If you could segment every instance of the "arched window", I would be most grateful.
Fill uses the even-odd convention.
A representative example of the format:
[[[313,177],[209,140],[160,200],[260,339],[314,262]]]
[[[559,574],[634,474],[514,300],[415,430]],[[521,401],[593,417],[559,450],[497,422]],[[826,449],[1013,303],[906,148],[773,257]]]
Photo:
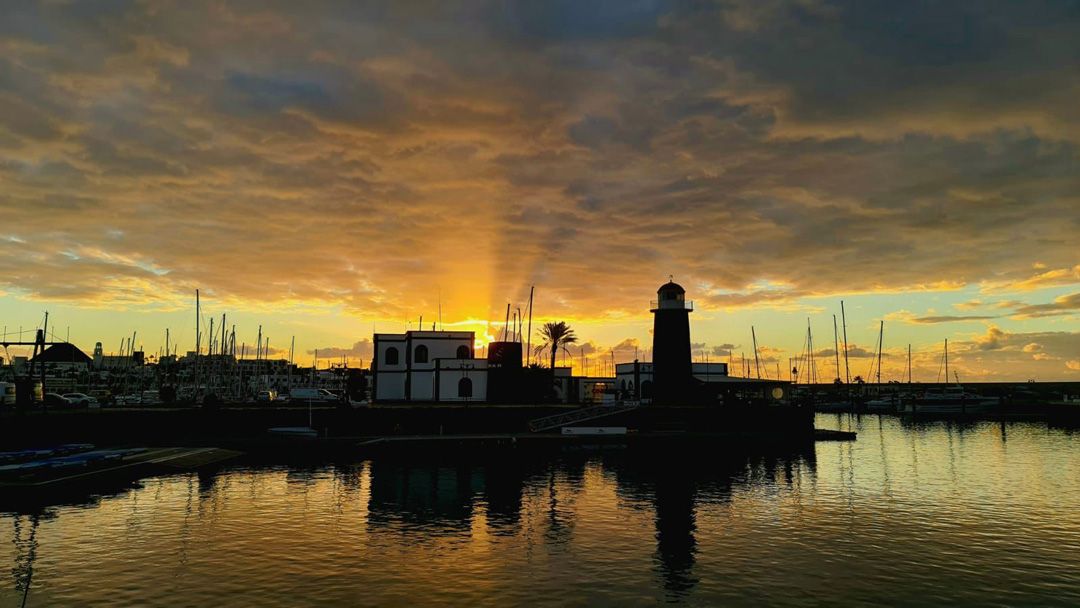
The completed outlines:
[[[394,347],[389,347],[385,352],[385,363],[388,365],[397,365],[399,362],[399,351]]]
[[[418,345],[415,350],[415,355],[414,359],[416,363],[428,363],[428,349],[426,345]]]
[[[464,377],[459,380],[458,387],[458,398],[471,398],[473,395],[473,385],[470,378]]]
[[[467,359],[471,357],[471,352],[469,347],[465,345],[462,345],[457,348],[456,355],[457,359]]]
[[[652,381],[646,380],[641,382],[640,388],[641,392],[641,398],[646,399],[652,398]]]

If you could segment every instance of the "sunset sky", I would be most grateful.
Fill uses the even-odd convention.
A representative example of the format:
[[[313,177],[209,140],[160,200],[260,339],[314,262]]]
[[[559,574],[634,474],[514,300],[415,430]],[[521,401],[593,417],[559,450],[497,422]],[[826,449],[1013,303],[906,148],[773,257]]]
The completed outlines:
[[[240,341],[253,344],[260,323],[276,351],[296,336],[298,362],[310,364],[313,355],[369,359],[371,331],[392,332],[436,320],[441,300],[443,327],[498,335],[508,301],[525,309],[530,285],[536,285],[535,323],[566,319],[591,355],[627,361],[651,347],[649,301],[671,274],[697,306],[691,318],[696,359],[752,356],[751,324],[772,376],[802,349],[809,317],[826,379],[832,379],[833,316],[845,301],[853,374],[866,375],[881,319],[885,320],[885,379],[899,379],[912,344],[915,380],[935,381],[945,337],[961,380],[1080,380],[1080,8],[1067,2],[653,2],[629,0],[528,2],[49,2],[0,4],[0,319],[9,336],[40,325],[47,310],[52,331],[89,351],[98,340],[113,352],[134,330],[147,353],[157,353],[169,327],[182,352],[194,348],[194,289],[201,289],[205,324],[225,312]]]

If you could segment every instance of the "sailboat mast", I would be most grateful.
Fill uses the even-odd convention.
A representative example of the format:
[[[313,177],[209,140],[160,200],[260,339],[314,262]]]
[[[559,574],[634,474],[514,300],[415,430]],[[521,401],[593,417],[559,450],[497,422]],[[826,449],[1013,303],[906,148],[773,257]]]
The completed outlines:
[[[912,384],[911,363],[911,346],[909,342],[908,347],[908,384]]]
[[[840,379],[839,356],[840,354],[838,342],[838,337],[837,320],[835,314],[833,314],[834,328],[834,352],[835,356],[836,378],[838,380]]]
[[[846,333],[846,315],[843,301],[841,301],[844,348],[845,376],[845,383],[849,385],[851,380],[850,375],[849,359],[848,350],[848,341]]]
[[[531,332],[533,312],[533,302],[535,285],[530,287],[530,292],[528,308],[528,335],[526,341],[526,353],[528,364],[531,364],[532,351],[531,350]]]
[[[510,318],[511,305],[512,304],[508,303],[504,322],[503,339],[504,342],[507,341]]]
[[[945,338],[944,347],[945,371],[945,383],[947,384],[949,381],[948,353],[948,340],[949,339]]]
[[[196,288],[196,338],[195,361],[194,366],[195,370],[194,374],[195,380],[195,389],[194,387],[195,396],[197,397],[199,390],[199,361],[201,334],[200,333],[200,301],[199,290]]]
[[[752,327],[752,337],[754,352],[755,368],[755,372],[757,376],[757,379],[761,379],[760,366],[756,341],[756,335],[753,325]]]
[[[879,332],[879,346],[878,350],[877,373],[877,383],[880,389],[881,379],[881,364],[883,345],[883,319],[880,323]]]

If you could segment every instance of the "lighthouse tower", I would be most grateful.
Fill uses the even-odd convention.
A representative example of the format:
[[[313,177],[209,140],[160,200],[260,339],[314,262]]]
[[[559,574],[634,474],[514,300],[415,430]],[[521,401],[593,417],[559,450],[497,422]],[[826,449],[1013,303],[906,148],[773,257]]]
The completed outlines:
[[[654,315],[653,350],[653,372],[655,401],[663,403],[677,403],[689,397],[692,376],[690,335],[689,328],[689,314],[693,309],[693,303],[685,301],[685,290],[672,280],[660,287],[657,293],[658,299],[652,303],[651,311]]]

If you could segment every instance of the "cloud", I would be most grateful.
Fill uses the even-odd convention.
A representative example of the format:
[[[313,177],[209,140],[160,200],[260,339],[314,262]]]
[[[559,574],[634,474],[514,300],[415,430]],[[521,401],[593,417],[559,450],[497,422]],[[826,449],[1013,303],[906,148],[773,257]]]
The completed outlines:
[[[996,350],[1004,347],[1003,340],[1006,336],[1005,332],[998,327],[992,325],[987,329],[987,333],[983,336],[976,338],[974,342],[975,346],[980,350]]]
[[[1080,292],[1059,296],[1049,303],[1039,304],[1031,304],[1019,306],[1012,311],[1012,315],[1017,318],[1033,318],[1064,315],[1080,311]]]
[[[919,324],[928,324],[985,320],[993,319],[998,317],[983,315],[966,315],[958,316],[940,315],[938,316],[915,317],[908,322]]]
[[[977,377],[990,381],[1021,378],[1048,379],[1058,377],[1068,369],[1068,361],[1072,361],[1080,350],[1080,332],[1055,331],[1013,332],[991,326],[984,334],[976,336],[969,340],[950,340],[950,365],[958,369],[968,378]],[[940,359],[940,350],[927,353],[928,357]]]
[[[854,344],[849,344],[847,351],[847,358],[869,358],[878,356],[876,350],[868,350]],[[832,349],[825,349],[816,352],[814,357],[834,358],[838,351]],[[844,350],[841,348],[839,352],[842,359],[845,355]]]
[[[357,341],[350,347],[335,347],[331,346],[308,350],[306,354],[313,355],[317,353],[320,358],[327,358],[334,359],[344,357],[351,359],[363,359],[370,360],[373,355],[373,342],[369,339],[365,338]]]
[[[1065,364],[1066,369],[1073,371],[1080,371],[1080,360],[1068,360]]]
[[[739,349],[740,345],[729,343],[724,343],[722,344],[712,346],[710,352],[713,356],[721,357],[722,356],[727,356],[735,350]]]
[[[960,4],[727,2],[716,5],[659,2],[541,3],[537,6],[369,4],[330,1],[307,7],[275,1],[242,11],[220,3],[177,6],[138,3],[51,10],[13,7],[0,27],[0,220],[0,290],[34,308],[48,301],[101,310],[173,310],[188,306],[194,288],[234,309],[331,314],[381,321],[436,317],[502,320],[506,301],[523,302],[535,283],[537,319],[607,319],[642,315],[656,286],[673,273],[701,309],[795,309],[816,298],[848,293],[914,294],[978,286],[990,291],[1080,285],[1074,237],[1080,229],[1080,172],[1076,171],[1080,118],[1072,83],[1080,20],[1058,4],[1003,6],[991,12]],[[921,323],[981,320],[973,316],[917,316]],[[1026,318],[1066,312],[1059,307],[1016,311]],[[319,338],[319,344],[347,344],[350,339]]]

